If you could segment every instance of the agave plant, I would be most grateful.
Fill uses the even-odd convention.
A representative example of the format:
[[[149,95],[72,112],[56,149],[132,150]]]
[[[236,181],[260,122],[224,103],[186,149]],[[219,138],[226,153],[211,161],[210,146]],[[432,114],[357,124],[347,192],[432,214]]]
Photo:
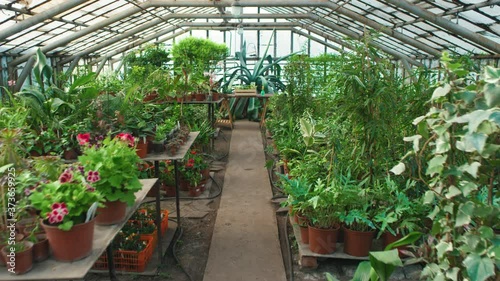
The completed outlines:
[[[246,59],[246,42],[244,42],[241,51],[236,53],[236,57],[239,61],[240,64],[227,70],[224,76],[226,83],[222,84],[224,89],[230,89],[236,80],[240,80],[243,84],[248,85],[255,84],[258,89],[263,89],[266,93],[271,92],[275,92],[279,90],[284,91],[286,87],[280,79],[281,73],[281,67],[279,63],[287,59],[295,53],[294,53],[275,59],[270,55],[267,54],[274,32],[273,32],[262,58],[256,63],[253,70],[249,69]]]
[[[246,42],[244,42],[240,52],[236,52],[235,56],[239,61],[239,65],[231,68],[227,70],[224,76],[219,82],[222,86],[223,92],[228,93],[232,87],[234,83],[238,80],[245,85],[250,85],[255,84],[259,93],[262,89],[266,93],[281,91],[285,91],[286,87],[281,80],[281,66],[278,64],[296,53],[293,53],[276,59],[267,54],[274,32],[270,38],[265,51],[261,59],[257,62],[252,71],[249,67],[246,60]],[[252,97],[248,103],[247,114],[254,119],[257,119],[259,105],[257,101]],[[240,118],[244,108],[247,103],[247,99],[244,99],[238,103],[238,108],[233,108],[234,104],[230,104],[233,109],[233,114]],[[225,84],[221,82],[226,81]]]

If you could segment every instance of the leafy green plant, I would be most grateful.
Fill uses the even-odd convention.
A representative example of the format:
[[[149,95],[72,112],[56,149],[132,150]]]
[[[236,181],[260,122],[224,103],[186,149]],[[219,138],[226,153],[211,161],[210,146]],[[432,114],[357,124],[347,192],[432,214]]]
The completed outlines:
[[[438,280],[474,280],[483,281],[498,275],[498,266],[500,259],[498,253],[498,243],[493,230],[499,227],[498,217],[500,213],[500,207],[493,204],[494,198],[498,196],[499,166],[500,107],[499,109],[500,70],[486,65],[481,80],[477,80],[462,64],[451,59],[447,53],[443,53],[441,60],[444,70],[444,78],[438,82],[429,102],[430,109],[426,114],[415,119],[413,123],[417,128],[418,134],[404,139],[413,144],[413,148],[407,156],[417,163],[418,169],[412,176],[416,177],[428,187],[423,201],[434,209],[427,215],[433,222],[431,234],[436,239],[426,256],[422,258],[427,264],[422,273],[423,278]],[[477,201],[477,195],[483,187],[489,191],[486,202]],[[405,165],[402,161],[391,170],[399,175],[405,171]]]
[[[31,192],[29,196],[29,201],[34,208],[40,211],[42,217],[48,224],[58,226],[59,229],[67,231],[71,229],[75,224],[83,223],[90,220],[89,215],[89,211],[93,206],[104,200],[101,194],[93,188],[99,180],[99,174],[93,171],[85,172],[76,167],[70,167],[61,174],[58,180],[45,182],[41,183],[39,187]]]
[[[129,206],[133,205],[135,198],[134,193],[140,190],[142,186],[138,178],[138,171],[137,166],[141,159],[137,155],[133,146],[133,138],[126,133],[115,138],[106,137],[100,144],[91,146],[84,144],[83,153],[78,159],[86,170],[98,171],[101,179],[93,185],[108,201],[118,201],[126,202]]]

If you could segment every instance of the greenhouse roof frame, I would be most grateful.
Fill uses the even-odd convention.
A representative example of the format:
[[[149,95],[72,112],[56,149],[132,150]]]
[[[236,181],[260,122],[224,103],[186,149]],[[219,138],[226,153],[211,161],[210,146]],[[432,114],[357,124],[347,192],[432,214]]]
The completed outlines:
[[[39,46],[48,55],[61,57],[60,63],[69,63],[80,57],[105,58],[127,51],[149,41],[164,41],[163,35],[173,39],[172,34],[183,34],[177,29],[192,30],[197,28],[212,29],[232,27],[246,19],[274,19],[274,22],[261,23],[259,28],[270,29],[281,26],[298,34],[307,35],[309,39],[320,37],[326,40],[316,40],[336,51],[351,47],[345,37],[364,41],[368,28],[378,32],[377,36],[370,38],[372,45],[399,59],[418,65],[420,59],[434,59],[439,57],[442,51],[447,50],[453,53],[477,55],[498,58],[500,51],[500,0],[411,0],[242,0],[238,2],[244,7],[260,7],[260,13],[243,14],[239,19],[225,9],[233,4],[234,0],[148,0],[144,1],[128,0],[40,0],[22,1],[30,4],[24,6],[13,0],[0,0],[0,10],[4,16],[0,18],[0,56],[12,57],[8,66],[13,68],[29,60]],[[250,27],[251,23],[242,22]]]

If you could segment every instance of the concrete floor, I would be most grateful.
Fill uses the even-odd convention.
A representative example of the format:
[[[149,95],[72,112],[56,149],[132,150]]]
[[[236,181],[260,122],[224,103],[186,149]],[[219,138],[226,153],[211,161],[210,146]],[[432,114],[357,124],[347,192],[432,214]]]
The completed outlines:
[[[233,130],[228,162],[224,180],[224,187],[214,229],[207,265],[205,270],[204,281],[219,281],[223,280],[240,281],[255,280],[266,281],[286,281],[285,271],[282,258],[274,209],[270,201],[272,193],[265,164],[265,157],[258,122],[238,121]]]

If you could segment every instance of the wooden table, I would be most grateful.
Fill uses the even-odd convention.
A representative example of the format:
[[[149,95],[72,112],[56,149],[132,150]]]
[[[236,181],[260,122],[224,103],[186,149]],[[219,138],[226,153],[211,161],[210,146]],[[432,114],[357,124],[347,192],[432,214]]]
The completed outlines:
[[[268,94],[260,95],[262,94],[257,94],[254,92],[251,92],[247,93],[236,93],[232,95],[226,95],[227,98],[237,98],[235,99],[244,98],[255,98],[262,99],[263,101],[263,106],[262,111],[260,117],[260,126],[262,127],[265,123],[265,118],[267,110],[267,106],[269,98],[273,96],[275,94]]]
[[[73,280],[84,279],[84,277],[104,251],[107,248],[111,280],[116,280],[116,276],[113,276],[114,271],[114,267],[111,260],[109,260],[109,254],[111,251],[109,246],[116,235],[120,231],[127,221],[138,208],[151,188],[156,184],[158,178],[141,180],[143,187],[141,190],[135,193],[136,199],[133,206],[127,208],[126,217],[121,223],[108,226],[102,226],[96,225],[94,231],[93,249],[91,255],[81,260],[70,262],[59,262],[50,257],[46,260],[42,262],[33,264],[33,269],[23,275],[13,275],[8,272],[5,267],[0,272],[0,280],[21,280],[25,281],[32,280]]]
[[[155,177],[159,177],[160,173],[159,166],[159,162],[169,160],[173,161],[174,165],[175,180],[176,198],[176,212],[177,218],[176,222],[179,227],[180,225],[180,207],[179,174],[178,161],[183,160],[185,156],[199,134],[199,132],[190,132],[189,136],[185,144],[180,147],[175,155],[170,155],[165,152],[159,153],[155,153],[155,152],[147,154],[145,158],[141,159],[145,161],[150,161],[154,162],[155,172]],[[156,224],[161,226],[160,201],[160,188],[158,184],[158,188],[156,191]],[[158,246],[159,259],[162,264],[163,261],[162,238],[159,230],[158,235],[158,239],[157,248]]]

